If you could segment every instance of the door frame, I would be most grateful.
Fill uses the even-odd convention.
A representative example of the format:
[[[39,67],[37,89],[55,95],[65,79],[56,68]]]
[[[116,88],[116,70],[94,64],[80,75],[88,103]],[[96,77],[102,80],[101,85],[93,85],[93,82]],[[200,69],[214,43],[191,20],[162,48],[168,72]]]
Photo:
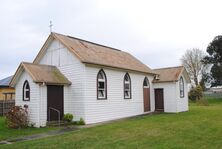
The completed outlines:
[[[47,113],[47,121],[49,121],[49,100],[49,96],[48,87],[53,86],[58,86],[62,88],[62,101],[63,103],[61,109],[62,107],[62,111],[58,111],[60,112],[60,121],[63,117],[64,113],[64,86],[62,85],[48,85],[46,86],[47,94],[46,92],[47,96],[47,111],[46,109]],[[51,107],[57,109],[58,110],[60,110],[54,107]],[[56,111],[52,110],[50,111],[54,111],[54,112]],[[52,120],[50,120],[50,121],[54,121]]]
[[[155,105],[155,111],[157,111],[164,112],[164,88],[155,88],[154,91]],[[156,98],[158,97],[156,97],[157,93],[156,92],[157,90],[162,91],[162,102],[163,108],[162,106],[163,109],[158,109],[156,108],[157,106]]]
[[[150,91],[151,92],[149,80],[146,76],[143,81],[143,87],[142,85],[143,91],[143,102],[144,112],[150,112],[151,110],[151,98],[150,93],[151,95]],[[145,104],[145,100],[149,100],[147,101],[148,103],[148,109],[146,110]],[[148,99],[145,99],[145,91],[149,93],[148,95]],[[146,87],[144,84],[146,80],[147,85],[146,83]]]

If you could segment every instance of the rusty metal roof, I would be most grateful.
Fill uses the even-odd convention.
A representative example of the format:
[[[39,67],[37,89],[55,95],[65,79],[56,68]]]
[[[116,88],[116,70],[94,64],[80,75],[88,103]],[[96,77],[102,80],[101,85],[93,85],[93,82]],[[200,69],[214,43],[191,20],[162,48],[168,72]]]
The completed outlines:
[[[159,78],[158,80],[156,79],[153,80],[154,83],[165,82],[167,82],[178,81],[179,79],[180,74],[183,72],[184,68],[183,66],[178,66],[176,67],[170,67],[166,68],[154,69],[155,72],[159,74]]]
[[[21,73],[22,69],[26,69],[25,70],[32,78],[35,83],[44,83],[50,85],[70,85],[71,83],[59,70],[56,66],[46,65],[34,64],[32,63],[22,62],[19,67],[14,76],[10,84],[10,86],[14,86],[14,85],[16,78],[18,78]]]
[[[68,49],[83,63],[93,64],[112,67],[117,68],[135,71],[153,74],[155,74],[156,73],[129,53],[116,49],[102,45],[95,43],[87,41],[73,37],[60,34],[56,33],[53,33],[49,36],[48,41],[52,35],[53,39],[54,38],[58,40]],[[34,63],[38,63],[38,61],[43,54],[45,49],[44,48],[46,44],[47,46],[47,40],[46,42],[34,61]]]

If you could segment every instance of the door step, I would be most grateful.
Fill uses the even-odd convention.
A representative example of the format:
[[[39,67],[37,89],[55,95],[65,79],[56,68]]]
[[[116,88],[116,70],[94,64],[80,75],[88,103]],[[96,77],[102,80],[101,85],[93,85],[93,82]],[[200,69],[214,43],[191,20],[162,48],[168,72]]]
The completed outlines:
[[[164,113],[164,111],[162,110],[157,110],[152,113],[157,114]]]
[[[47,126],[62,126],[67,125],[67,122],[65,121],[59,121],[61,122],[57,121],[47,121]]]

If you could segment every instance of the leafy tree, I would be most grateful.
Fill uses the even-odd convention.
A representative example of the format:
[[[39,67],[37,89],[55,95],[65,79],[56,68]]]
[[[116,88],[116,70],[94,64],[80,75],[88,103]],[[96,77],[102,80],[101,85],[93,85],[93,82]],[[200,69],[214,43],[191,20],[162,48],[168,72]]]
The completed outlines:
[[[196,86],[199,85],[199,80],[201,77],[201,73],[204,68],[204,66],[202,62],[202,60],[205,56],[204,52],[198,49],[194,48],[194,49],[187,50],[183,56],[182,56],[181,60],[182,64],[186,69],[189,75],[191,80],[193,81],[191,82],[194,82]]]
[[[203,62],[207,64],[212,64],[211,71],[211,76],[212,80],[211,82],[211,86],[215,86],[222,85],[222,36],[216,36],[210,44],[208,45],[207,50],[208,55],[204,57]]]
[[[211,78],[210,71],[211,66],[207,64],[208,65],[204,65],[202,70],[201,73],[201,79],[199,84],[202,88],[204,92],[207,88],[205,87],[209,87],[211,82]]]

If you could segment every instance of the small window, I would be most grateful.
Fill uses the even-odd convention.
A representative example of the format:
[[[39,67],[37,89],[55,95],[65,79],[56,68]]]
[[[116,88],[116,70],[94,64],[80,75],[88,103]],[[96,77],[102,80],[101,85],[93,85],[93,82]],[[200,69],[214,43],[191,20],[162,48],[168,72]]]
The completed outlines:
[[[29,101],[30,99],[30,87],[28,81],[26,80],[23,85],[23,101]]]
[[[97,77],[97,99],[107,99],[107,81],[105,73],[102,69],[98,72]]]
[[[124,77],[124,99],[131,99],[131,81],[130,77],[128,73],[126,73]]]
[[[181,77],[179,82],[180,96],[182,99],[184,96],[184,81],[182,77]]]
[[[150,87],[148,78],[146,76],[143,83],[143,87],[145,88],[149,88]]]

